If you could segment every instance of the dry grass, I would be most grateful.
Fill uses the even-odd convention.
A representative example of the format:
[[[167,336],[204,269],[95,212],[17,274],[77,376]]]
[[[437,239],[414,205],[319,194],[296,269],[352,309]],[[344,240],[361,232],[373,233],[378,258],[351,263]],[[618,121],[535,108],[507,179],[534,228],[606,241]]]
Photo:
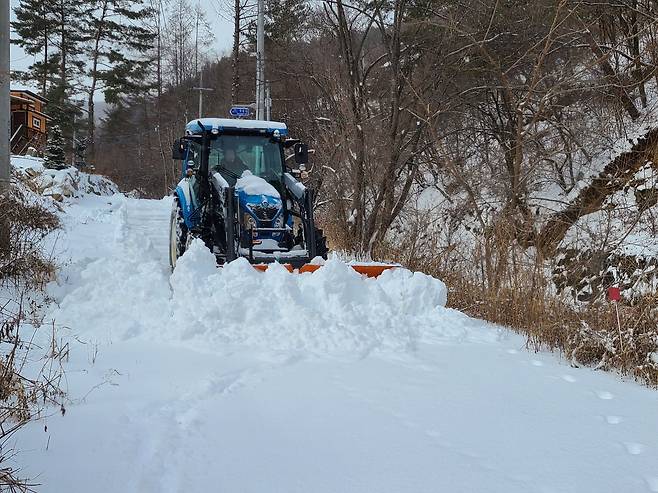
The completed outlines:
[[[42,241],[45,236],[61,226],[57,216],[40,205],[28,203],[25,197],[14,189],[11,195],[5,196],[0,196],[0,284],[19,283],[33,287],[40,287],[53,278],[55,271],[55,267],[42,248]]]
[[[448,305],[479,319],[508,327],[527,337],[527,347],[532,350],[546,349],[559,352],[575,366],[586,366],[618,372],[653,387],[658,387],[658,293],[641,300],[634,300],[632,306],[622,303],[617,305],[619,312],[619,326],[614,303],[602,300],[579,304],[558,294],[548,274],[547,264],[533,259],[532,253],[515,245],[508,235],[493,230],[470,250],[463,245],[439,249],[433,245],[441,244],[434,238],[427,238],[425,245],[383,245],[377,253],[376,258],[398,261],[409,268],[427,273],[443,280],[449,288]]]
[[[62,360],[67,357],[67,349],[57,346],[54,330],[49,331],[51,338],[35,337],[37,330],[44,330],[37,315],[41,309],[27,293],[35,293],[54,277],[55,267],[43,249],[42,240],[47,234],[59,227],[59,220],[54,214],[38,204],[31,204],[15,188],[9,196],[0,196],[0,286],[5,297],[0,298],[0,491],[19,492],[33,491],[37,484],[21,477],[20,469],[16,469],[16,454],[11,448],[12,437],[25,424],[41,416],[46,408],[52,409],[53,404],[63,412],[63,394],[60,384],[62,380]],[[51,339],[45,347],[37,345],[37,340]],[[30,335],[25,333],[28,327],[32,327]],[[24,310],[29,305],[29,314]]]
[[[613,303],[595,303],[577,309],[551,293],[527,286],[504,287],[496,291],[484,288],[480,284],[471,282],[460,276],[443,276],[450,288],[449,305],[474,317],[509,327],[526,336],[528,348],[534,350],[547,349],[560,352],[575,366],[583,365],[600,369],[615,370],[653,387],[658,387],[658,317],[655,309],[658,299],[654,297],[634,306],[619,305],[619,326]]]
[[[36,344],[33,332],[28,338],[24,338],[25,323],[28,316],[24,311],[20,296],[17,302],[6,302],[0,309],[0,346],[2,353],[0,360],[0,491],[21,492],[31,492],[38,484],[21,477],[20,470],[14,466],[16,454],[11,448],[11,440],[14,434],[30,421],[42,417],[46,409],[57,409],[64,414],[63,400],[65,395],[61,387],[63,379],[63,364],[68,357],[68,347],[58,345],[53,328],[50,341],[45,347]],[[29,324],[33,327],[36,322],[33,318]]]

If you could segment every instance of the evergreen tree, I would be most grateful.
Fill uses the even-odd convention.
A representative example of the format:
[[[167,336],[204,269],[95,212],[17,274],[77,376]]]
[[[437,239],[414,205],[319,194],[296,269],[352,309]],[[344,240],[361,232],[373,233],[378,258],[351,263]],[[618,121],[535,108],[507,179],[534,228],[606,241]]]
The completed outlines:
[[[98,91],[102,90],[108,103],[115,103],[124,95],[131,95],[142,92],[149,87],[147,69],[150,61],[146,55],[151,48],[156,34],[145,26],[152,14],[152,10],[143,5],[143,0],[88,0],[90,7],[90,14],[86,19],[84,30],[87,41],[85,52],[88,62],[86,73],[89,83],[87,87],[88,133],[89,157],[93,162],[95,150],[94,146],[95,132],[95,98]]]
[[[307,32],[311,10],[307,0],[267,0],[267,17],[265,25],[265,33],[268,40],[282,46],[287,46],[296,41],[300,40]]]
[[[84,64],[81,58],[82,48],[87,39],[83,30],[83,20],[87,18],[90,0],[21,0],[19,5],[15,8],[16,20],[11,25],[19,36],[16,41],[26,52],[35,56],[35,63],[28,68],[25,78],[38,81],[42,94],[49,100],[47,111],[52,118],[51,125],[58,126],[66,143],[71,141],[76,114],[80,110],[72,100],[79,88]]]
[[[29,55],[41,55],[41,59],[28,68],[24,78],[38,81],[41,93],[45,96],[48,85],[57,67],[56,55],[53,51],[52,41],[56,28],[55,16],[52,4],[43,0],[21,0],[20,4],[14,9],[16,20],[11,22],[12,27],[19,37],[11,41],[18,45]]]
[[[81,57],[83,44],[87,41],[83,29],[83,21],[89,8],[89,0],[22,0],[14,10],[17,19],[11,25],[19,37],[15,42],[28,53],[35,56],[35,61],[28,69],[22,78],[28,82],[36,81],[42,93],[49,101],[46,111],[52,119],[51,126],[57,126],[64,143],[71,141],[77,116],[79,109],[73,101],[76,92],[80,87],[83,63]],[[65,150],[70,146],[62,145]]]
[[[82,22],[91,0],[21,0],[19,5],[14,9],[16,20],[12,22],[12,27],[19,36],[14,42],[22,47],[27,53],[37,58],[34,64],[28,68],[28,74],[38,81],[43,95],[47,92],[49,83],[54,82],[68,88],[73,86],[72,82],[80,73],[82,62],[79,58],[82,45],[85,41],[82,29]]]
[[[80,102],[73,99],[73,91],[67,88],[58,81],[52,84],[47,92],[46,96],[49,101],[46,108],[48,114],[51,118],[51,126],[57,126],[63,137],[64,141],[64,148],[67,153],[73,149],[71,145],[74,133],[80,135],[84,135],[86,121],[80,108]]]
[[[44,167],[52,169],[64,169],[66,166],[65,160],[64,143],[63,137],[60,128],[56,125],[50,127],[45,150],[44,163]]]

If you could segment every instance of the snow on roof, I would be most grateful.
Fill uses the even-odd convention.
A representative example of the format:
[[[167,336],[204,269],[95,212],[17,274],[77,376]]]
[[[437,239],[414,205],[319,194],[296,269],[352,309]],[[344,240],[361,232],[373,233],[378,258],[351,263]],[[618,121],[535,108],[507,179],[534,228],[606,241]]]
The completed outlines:
[[[235,119],[221,118],[202,118],[191,120],[186,126],[186,130],[192,132],[199,130],[199,121],[205,129],[210,130],[216,128],[220,131],[227,129],[263,130],[270,132],[278,129],[282,135],[287,135],[287,127],[284,123],[272,121]]]
[[[30,96],[43,102],[48,102],[48,99],[47,99],[33,91],[33,90],[26,88],[18,87],[12,87],[9,92],[18,93],[24,93],[30,95]]]

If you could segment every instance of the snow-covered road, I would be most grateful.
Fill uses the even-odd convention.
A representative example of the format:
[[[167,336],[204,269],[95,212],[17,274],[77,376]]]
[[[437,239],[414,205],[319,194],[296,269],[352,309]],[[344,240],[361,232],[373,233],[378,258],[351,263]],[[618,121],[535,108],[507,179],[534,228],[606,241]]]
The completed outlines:
[[[182,260],[171,280],[167,260],[168,201],[133,200],[117,195],[110,197],[85,196],[69,208],[64,220],[67,230],[57,243],[60,259],[70,257],[58,285],[49,289],[59,304],[51,314],[72,343],[67,375],[70,402],[65,416],[54,415],[20,433],[17,445],[26,474],[37,475],[43,492],[334,492],[523,492],[658,492],[658,393],[606,373],[572,368],[552,354],[526,352],[524,338],[436,305],[441,296],[442,283],[401,271],[376,281],[363,281],[338,261],[315,273],[295,276],[279,270],[263,274],[241,264],[217,271],[203,248],[193,248]]]

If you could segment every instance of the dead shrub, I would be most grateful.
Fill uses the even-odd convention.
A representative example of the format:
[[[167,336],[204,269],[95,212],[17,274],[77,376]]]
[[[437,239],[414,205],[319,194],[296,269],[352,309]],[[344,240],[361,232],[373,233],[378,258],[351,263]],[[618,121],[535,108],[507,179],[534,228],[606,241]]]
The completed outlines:
[[[658,387],[658,318],[655,308],[658,298],[651,297],[632,306],[619,304],[619,326],[613,304],[600,301],[576,306],[556,294],[551,285],[550,280],[541,269],[516,264],[513,284],[508,281],[501,285],[494,283],[490,285],[475,281],[464,271],[457,272],[433,271],[429,269],[429,273],[443,279],[449,287],[448,305],[472,316],[508,327],[526,336],[528,349],[559,351],[567,357],[573,366],[586,365],[597,369],[616,370],[651,386]]]
[[[67,358],[67,349],[57,345],[54,328],[49,332],[50,337],[36,336],[36,332],[44,329],[38,315],[42,309],[37,302],[40,297],[39,290],[54,276],[55,266],[43,249],[42,241],[47,234],[58,228],[60,224],[57,216],[39,204],[30,201],[15,187],[9,195],[0,196],[0,286],[3,296],[0,300],[0,491],[21,492],[33,491],[37,484],[21,477],[20,470],[14,465],[16,453],[12,450],[10,441],[16,432],[27,423],[42,416],[45,410],[55,407],[63,412],[64,393],[61,389],[63,359]],[[37,342],[47,339],[51,340],[42,347]],[[34,331],[31,335],[23,333],[29,328]],[[29,306],[29,312],[25,312],[25,306]]]
[[[59,344],[53,327],[49,338],[35,337],[32,333],[29,338],[24,338],[22,333],[28,325],[24,325],[29,315],[24,311],[23,294],[18,293],[16,297],[18,301],[7,301],[0,308],[0,346],[2,353],[0,360],[0,491],[21,492],[31,492],[38,484],[20,477],[20,470],[14,466],[16,453],[11,447],[9,442],[17,431],[30,421],[43,417],[47,409],[55,409],[64,414],[63,364],[68,358],[68,346]],[[34,316],[41,307],[33,305],[29,325],[36,331],[46,327],[37,328],[41,323]],[[49,340],[45,345],[38,345],[37,340]]]
[[[42,241],[45,236],[60,226],[58,217],[41,205],[29,202],[23,194],[14,189],[10,195],[0,196],[0,284],[15,283],[20,282],[32,287],[41,286],[53,278],[55,268],[51,260],[43,250]]]

